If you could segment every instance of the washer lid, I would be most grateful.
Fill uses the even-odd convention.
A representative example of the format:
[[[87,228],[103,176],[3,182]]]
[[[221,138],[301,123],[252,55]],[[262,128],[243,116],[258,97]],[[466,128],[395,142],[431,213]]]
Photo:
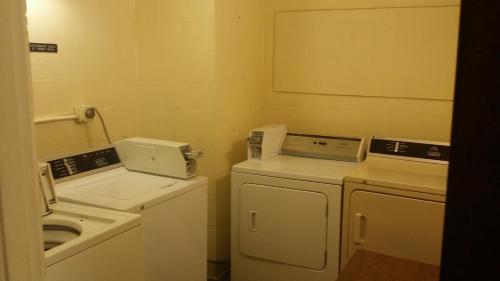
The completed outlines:
[[[276,177],[318,182],[341,185],[345,176],[357,165],[356,163],[321,159],[308,158],[282,155],[277,156],[266,160],[257,160],[251,159],[235,165],[232,170],[234,172],[260,175]]]
[[[76,183],[74,189],[78,191],[123,200],[130,200],[144,195],[148,193],[167,188],[177,183],[177,181],[173,179],[161,177],[151,176],[144,174],[130,172],[116,175],[89,183]]]
[[[122,167],[62,183],[55,185],[59,200],[104,208],[136,212],[140,210],[160,203],[178,195],[187,192],[207,182],[206,178],[198,177],[188,180],[183,180],[148,174],[130,171]]]

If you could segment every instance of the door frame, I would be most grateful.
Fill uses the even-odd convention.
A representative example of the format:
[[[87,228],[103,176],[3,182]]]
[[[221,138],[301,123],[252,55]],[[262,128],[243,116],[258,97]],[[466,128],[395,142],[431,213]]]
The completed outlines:
[[[0,36],[2,43],[0,50],[0,123],[1,140],[0,151],[0,281],[45,281],[45,262],[42,244],[40,196],[40,192],[37,187],[37,172],[34,143],[32,104],[31,75],[28,48],[26,21],[26,1],[12,0],[1,0],[0,5]]]
[[[4,248],[5,248],[3,245],[5,242],[3,235],[4,230],[3,229],[3,221],[1,221],[2,217],[0,215],[0,281],[7,281],[7,273],[6,254]],[[0,188],[1,190],[1,185]],[[1,198],[0,200],[1,202]]]
[[[472,280],[488,280],[499,274],[498,261],[498,244],[496,240],[500,235],[497,216],[500,191],[498,148],[500,135],[500,123],[498,117],[498,101],[499,75],[498,52],[500,45],[498,34],[500,2],[488,0],[462,0],[455,94],[453,109],[453,117],[451,147],[441,266],[441,281]]]

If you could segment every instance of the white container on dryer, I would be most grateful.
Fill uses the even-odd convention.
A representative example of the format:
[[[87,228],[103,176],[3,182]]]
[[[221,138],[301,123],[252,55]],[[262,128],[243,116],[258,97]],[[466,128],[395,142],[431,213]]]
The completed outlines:
[[[280,155],[264,160],[251,159],[233,166],[231,182],[231,278],[235,281],[330,281],[335,280],[339,273],[340,237],[342,185],[344,177],[355,167],[364,148],[364,139],[353,138],[312,136],[289,133],[282,149],[301,156]],[[338,156],[345,159],[352,159],[352,162],[331,160]],[[319,159],[310,157],[321,157],[329,159]]]
[[[136,213],[142,215],[144,234],[144,251],[146,268],[146,281],[163,281],[167,280],[184,281],[206,281],[207,235],[207,178],[198,176],[185,180],[126,170],[113,146],[104,148],[91,150],[80,154],[63,156],[50,160],[56,182],[56,191],[61,201]]]

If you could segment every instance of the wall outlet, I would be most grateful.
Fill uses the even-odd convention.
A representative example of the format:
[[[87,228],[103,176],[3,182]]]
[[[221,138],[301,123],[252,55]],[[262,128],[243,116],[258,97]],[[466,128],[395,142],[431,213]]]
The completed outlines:
[[[77,121],[83,123],[87,122],[91,120],[95,117],[95,107],[90,105],[76,105],[78,106],[74,106],[74,112],[77,117],[78,117]]]

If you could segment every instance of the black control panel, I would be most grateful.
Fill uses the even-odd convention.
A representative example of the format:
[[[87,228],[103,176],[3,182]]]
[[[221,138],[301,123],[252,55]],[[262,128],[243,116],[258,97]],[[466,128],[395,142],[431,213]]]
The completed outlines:
[[[370,153],[375,153],[379,154],[392,155],[406,157],[426,159],[430,160],[449,161],[449,156],[450,148],[448,145],[434,144],[423,143],[407,141],[397,140],[392,140],[373,138],[370,143]]]
[[[51,167],[52,173],[55,180],[74,175],[117,164],[121,162],[117,153],[114,147],[113,147],[81,154],[70,156],[49,161],[48,162]]]

